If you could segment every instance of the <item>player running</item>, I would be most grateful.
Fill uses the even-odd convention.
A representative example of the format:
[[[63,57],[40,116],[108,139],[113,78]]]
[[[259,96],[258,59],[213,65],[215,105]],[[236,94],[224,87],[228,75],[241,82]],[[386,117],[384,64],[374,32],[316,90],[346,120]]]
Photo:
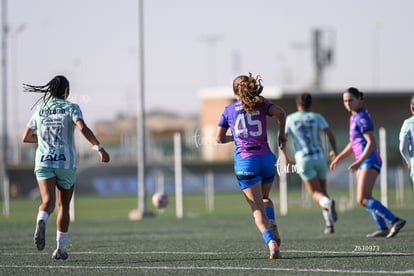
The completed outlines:
[[[364,98],[362,92],[355,88],[351,87],[343,93],[343,102],[345,107],[351,114],[349,123],[350,125],[350,141],[346,147],[337,156],[330,165],[330,169],[334,170],[339,162],[353,152],[356,160],[347,168],[351,171],[356,172],[357,186],[357,202],[368,209],[373,219],[377,223],[378,230],[372,233],[367,235],[367,237],[384,237],[391,238],[398,234],[402,227],[405,225],[406,221],[397,217],[386,207],[379,201],[372,197],[372,191],[377,177],[381,169],[382,163],[376,143],[374,132],[374,127],[368,110],[362,107]],[[387,227],[386,220],[391,224],[391,229]]]
[[[320,205],[325,223],[324,234],[330,234],[334,233],[334,223],[337,219],[337,214],[335,208],[335,201],[329,198],[327,191],[327,187],[326,176],[328,168],[326,161],[325,154],[322,144],[320,132],[323,131],[327,136],[331,146],[331,150],[329,154],[332,158],[336,157],[336,143],[335,138],[326,120],[321,114],[310,111],[312,103],[312,96],[308,93],[303,93],[297,96],[296,101],[297,111],[287,116],[286,123],[286,135],[293,137],[295,153],[295,163],[289,158],[286,151],[285,154],[289,167],[292,163],[296,168],[307,190],[310,194],[315,202]]]
[[[63,76],[57,76],[44,86],[25,85],[25,92],[43,93],[43,102],[37,105],[31,117],[23,134],[22,140],[26,143],[37,143],[35,163],[35,173],[42,201],[38,209],[34,239],[35,244],[38,250],[43,250],[45,246],[45,235],[47,222],[56,205],[56,195],[58,202],[58,211],[56,223],[57,227],[56,239],[57,247],[52,256],[55,259],[67,259],[66,245],[68,238],[68,230],[70,221],[69,208],[74,189],[74,184],[76,180],[76,153],[74,137],[74,133],[76,126],[83,135],[93,146],[97,150],[102,162],[109,162],[110,158],[109,154],[105,151],[92,131],[88,128],[83,119],[82,113],[78,105],[67,100],[69,93],[69,81]]]
[[[414,188],[414,130],[414,95],[410,102],[410,109],[412,116],[404,121],[400,131],[399,138],[400,143],[399,144],[399,149],[401,154],[403,158],[406,163],[410,173],[411,182]]]
[[[234,152],[234,171],[239,183],[240,188],[252,210],[256,226],[262,234],[265,243],[269,246],[270,254],[270,259],[276,259],[281,258],[279,249],[280,239],[277,227],[273,203],[269,196],[270,190],[274,181],[276,169],[275,165],[276,161],[276,157],[269,147],[267,140],[267,135],[266,116],[276,116],[280,126],[278,139],[279,147],[283,148],[286,142],[285,131],[285,111],[280,107],[267,100],[260,95],[263,89],[259,75],[255,79],[250,72],[248,76],[242,75],[235,78],[233,82],[233,92],[237,100],[225,107],[218,124],[216,139],[217,143],[227,143],[233,141],[235,145]],[[231,135],[226,134],[229,127],[231,130]]]

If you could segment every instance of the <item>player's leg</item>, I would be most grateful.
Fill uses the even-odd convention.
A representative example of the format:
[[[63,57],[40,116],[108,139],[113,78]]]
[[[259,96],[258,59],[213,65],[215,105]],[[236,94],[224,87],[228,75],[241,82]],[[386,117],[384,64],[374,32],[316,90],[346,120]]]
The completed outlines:
[[[334,233],[334,228],[333,223],[337,217],[334,202],[324,193],[320,183],[322,182],[317,176],[309,180],[303,180],[304,185],[306,189],[309,193],[314,201],[320,205],[325,223],[325,228],[324,233],[329,234]]]
[[[68,255],[66,251],[66,246],[68,239],[68,232],[70,221],[70,202],[72,198],[74,190],[75,174],[75,170],[57,169],[56,172],[58,176],[57,194],[58,206],[58,210],[56,223],[57,229],[56,239],[57,243],[57,247],[52,256],[53,258],[58,259],[67,259]]]
[[[371,168],[364,168],[359,170],[357,176],[357,199],[360,204],[366,207],[369,211],[372,217],[376,223],[379,230],[366,236],[370,237],[374,237],[383,236],[392,237],[396,235],[399,231],[405,224],[405,220],[400,219],[397,217],[386,207],[379,201],[372,197],[372,191],[375,184],[376,179],[378,175],[378,170]],[[391,230],[389,232],[385,221],[386,220],[392,224]]]
[[[333,226],[334,221],[333,221],[332,217],[336,217],[337,220],[337,216],[335,208],[335,202],[332,198],[328,209],[326,208],[322,208],[322,212],[326,227],[325,228],[324,233],[326,234],[330,234],[334,233],[334,224]],[[327,184],[326,179],[321,179],[319,180],[321,191],[326,197],[330,199],[327,192]],[[333,212],[334,214],[331,213]]]
[[[262,234],[263,239],[269,247],[270,251],[270,259],[280,258],[279,248],[275,240],[271,229],[270,228],[270,224],[265,213],[263,200],[262,197],[261,182],[258,182],[242,190],[245,197],[252,211],[254,219],[256,226]]]
[[[66,246],[68,239],[68,232],[70,220],[70,213],[69,215],[70,203],[74,189],[74,185],[68,190],[58,186],[57,194],[58,200],[58,209],[56,225],[57,225],[57,236],[56,234],[57,248],[53,254],[53,258],[58,259],[67,259],[68,255],[66,252]]]
[[[272,185],[272,183],[270,183],[262,185],[263,205],[264,203],[264,205],[266,217],[268,218],[270,225],[270,227],[273,233],[275,239],[278,245],[280,246],[281,242],[280,234],[279,234],[274,207],[273,203],[269,196]]]
[[[45,246],[45,240],[46,226],[48,219],[49,215],[54,211],[56,199],[55,187],[56,185],[56,177],[51,176],[50,172],[46,169],[36,171],[36,175],[40,194],[41,198],[41,203],[39,207],[36,222],[36,227],[34,235],[34,242],[38,250],[43,250]]]
[[[272,232],[277,243],[280,247],[281,242],[280,235],[278,230],[275,212],[273,203],[270,197],[271,188],[274,182],[276,170],[275,165],[276,157],[271,151],[267,156],[261,159],[261,172],[263,177],[262,180],[262,190],[263,202],[266,216],[269,221]]]

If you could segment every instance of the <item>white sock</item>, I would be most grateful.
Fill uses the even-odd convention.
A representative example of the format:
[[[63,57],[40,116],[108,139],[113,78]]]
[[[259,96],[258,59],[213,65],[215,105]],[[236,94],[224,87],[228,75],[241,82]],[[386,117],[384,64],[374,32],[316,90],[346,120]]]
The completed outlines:
[[[319,205],[323,208],[327,208],[326,209],[328,208],[330,203],[330,199],[327,197],[326,196],[322,197],[319,201]]]
[[[37,217],[37,222],[41,220],[43,220],[46,224],[48,220],[48,213],[45,211],[39,211]]]
[[[65,251],[66,245],[68,238],[68,232],[63,232],[57,231],[56,237],[57,245],[57,249],[60,249],[61,251]]]
[[[326,210],[322,210],[323,217],[325,221],[326,226],[333,226],[333,224],[331,220],[330,221],[329,212]]]

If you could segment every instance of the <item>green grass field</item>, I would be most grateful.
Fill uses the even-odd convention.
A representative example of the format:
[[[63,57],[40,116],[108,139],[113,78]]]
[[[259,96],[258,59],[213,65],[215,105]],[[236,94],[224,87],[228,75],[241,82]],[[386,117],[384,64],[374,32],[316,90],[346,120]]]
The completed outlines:
[[[0,275],[198,275],[290,275],[409,274],[414,275],[414,208],[412,202],[400,206],[394,205],[390,206],[395,213],[409,221],[404,229],[393,239],[368,239],[364,236],[376,229],[368,212],[362,207],[340,212],[335,234],[327,236],[323,234],[323,220],[318,206],[313,205],[290,204],[288,215],[281,216],[276,209],[282,242],[281,249],[283,260],[268,260],[268,250],[255,226],[249,209],[241,193],[229,194],[218,194],[215,198],[215,208],[213,212],[206,211],[203,195],[186,195],[184,203],[184,219],[175,218],[175,200],[171,197],[169,206],[163,211],[155,210],[148,204],[150,210],[157,216],[136,221],[128,221],[128,213],[137,206],[137,197],[76,197],[76,218],[70,227],[70,238],[68,247],[69,259],[63,261],[52,260],[51,255],[55,247],[55,214],[51,216],[47,226],[46,250],[38,251],[33,244],[33,233],[38,200],[16,199],[11,201],[11,217],[0,219]]]

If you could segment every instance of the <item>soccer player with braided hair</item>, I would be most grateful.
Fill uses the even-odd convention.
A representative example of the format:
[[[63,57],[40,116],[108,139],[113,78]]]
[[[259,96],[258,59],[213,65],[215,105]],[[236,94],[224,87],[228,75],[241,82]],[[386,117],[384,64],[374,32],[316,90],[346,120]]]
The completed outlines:
[[[24,84],[24,92],[42,93],[43,97],[39,99],[22,137],[23,143],[37,143],[34,174],[35,173],[42,201],[38,209],[34,242],[38,250],[43,250],[45,246],[45,239],[46,225],[49,217],[54,210],[57,196],[58,210],[56,223],[57,227],[57,232],[56,236],[57,246],[52,255],[53,259],[67,259],[66,245],[68,238],[68,230],[70,221],[69,206],[74,190],[74,184],[76,180],[76,152],[74,138],[75,127],[79,129],[81,133],[93,146],[98,153],[102,162],[110,162],[110,157],[92,131],[86,124],[79,106],[67,100],[70,91],[69,82],[64,76],[58,75],[45,85],[39,86]]]
[[[260,95],[263,89],[260,76],[254,77],[250,72],[248,76],[242,75],[235,78],[233,82],[233,93],[237,100],[225,107],[218,124],[216,139],[217,143],[226,143],[234,141],[235,146],[234,153],[234,171],[239,183],[240,188],[252,210],[255,223],[270,251],[270,259],[276,259],[281,258],[279,249],[280,239],[276,223],[275,214],[273,204],[269,196],[270,190],[275,177],[276,169],[275,165],[276,161],[276,157],[269,147],[267,139],[267,129],[266,120],[267,116],[275,116],[279,124],[279,130],[278,143],[280,148],[284,148],[286,142],[285,127],[286,113],[282,108],[274,104]],[[231,135],[227,134],[229,128],[231,131]]]

